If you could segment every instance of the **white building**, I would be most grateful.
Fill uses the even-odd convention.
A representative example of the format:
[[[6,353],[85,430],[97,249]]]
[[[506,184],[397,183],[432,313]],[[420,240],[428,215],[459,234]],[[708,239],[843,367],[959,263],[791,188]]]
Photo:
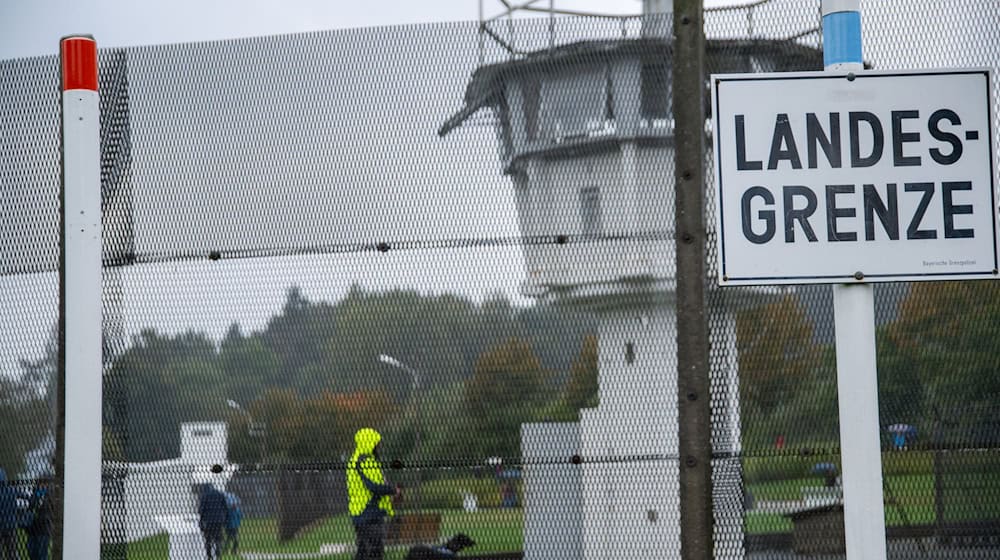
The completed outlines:
[[[197,519],[198,492],[200,485],[209,483],[223,491],[237,468],[227,462],[227,425],[222,422],[190,422],[181,424],[181,456],[174,459],[142,463],[127,463],[104,461],[105,476],[102,517],[102,542],[133,542],[165,531],[168,525],[176,525],[178,520],[193,522]],[[212,473],[213,465],[219,465],[224,469],[219,473]]]

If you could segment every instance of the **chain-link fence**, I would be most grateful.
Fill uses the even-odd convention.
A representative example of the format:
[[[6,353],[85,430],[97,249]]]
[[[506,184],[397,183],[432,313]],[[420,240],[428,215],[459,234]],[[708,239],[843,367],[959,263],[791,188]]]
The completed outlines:
[[[107,558],[202,558],[206,554],[198,520],[213,516],[211,486],[242,511],[238,530],[220,529],[221,538],[243,558],[348,558],[356,553],[348,487],[359,428],[376,428],[384,479],[401,487],[386,528],[386,558],[423,557],[459,533],[475,541],[460,558],[673,558],[679,554],[679,505],[675,288],[670,18],[562,17],[353,30],[206,43],[103,50],[100,55],[104,249],[104,548]],[[715,242],[711,230],[707,260],[713,431],[716,558],[788,558],[844,552],[831,288],[715,288]],[[875,289],[887,534],[890,558],[997,558],[1000,554],[1000,288],[989,282],[882,284]],[[0,320],[0,463],[12,483],[0,495],[14,499],[17,547],[35,546],[50,529],[37,489],[54,474],[58,349],[59,147],[58,62],[47,57],[0,62],[0,197],[0,293],[6,294]],[[1000,18],[992,0],[863,2],[865,61],[874,69],[999,66]],[[706,12],[706,73],[822,69],[819,3],[775,0]]]

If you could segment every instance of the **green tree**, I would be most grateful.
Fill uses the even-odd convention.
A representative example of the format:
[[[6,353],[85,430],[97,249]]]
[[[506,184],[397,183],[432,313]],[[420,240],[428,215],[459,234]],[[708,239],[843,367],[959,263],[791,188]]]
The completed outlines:
[[[263,451],[266,455],[266,461],[294,457],[293,452],[306,425],[302,399],[293,388],[272,388],[266,390],[249,408],[250,414],[255,421],[266,427],[263,433]]]
[[[379,362],[379,354],[387,354],[420,371],[424,387],[466,378],[472,361],[467,358],[465,344],[477,336],[471,303],[451,295],[439,296],[425,296],[413,291],[394,290],[381,293],[367,293],[356,287],[337,306],[337,322],[341,327],[338,336],[327,341],[324,362],[334,373],[328,380],[338,392],[353,392],[361,390],[382,390],[390,392],[397,399],[407,398],[412,382],[409,374]]]
[[[900,346],[900,340],[891,334],[892,327],[881,327],[876,334],[877,350],[878,400],[880,415],[880,425],[884,427],[896,423],[913,423],[924,416],[923,403],[923,384],[920,378],[917,357]]]
[[[24,468],[24,456],[26,452],[35,447],[50,428],[49,414],[50,410],[49,404],[42,391],[26,378],[10,378],[0,375],[0,425],[5,427],[0,433],[0,465],[13,480]]]
[[[471,453],[466,444],[469,439],[471,420],[469,412],[464,402],[465,381],[457,381],[448,385],[441,384],[422,390],[419,403],[420,411],[418,420],[414,408],[408,405],[402,417],[404,424],[399,430],[387,443],[387,448],[391,448],[395,456],[403,456],[407,443],[404,439],[412,439],[419,421],[421,429],[420,457],[424,460],[451,462],[460,462],[467,461]]]
[[[150,461],[178,457],[180,452],[180,423],[191,421],[222,420],[226,414],[224,387],[225,379],[218,365],[215,346],[204,334],[190,332],[174,336],[161,334],[147,329],[135,336],[130,347],[113,360],[106,378],[106,407],[118,440],[122,442],[125,458],[130,461]]]
[[[366,392],[339,394],[326,390],[310,396],[303,396],[290,388],[270,388],[250,404],[248,410],[249,415],[234,412],[229,419],[230,442],[229,449],[231,459],[236,462],[249,463],[283,461],[298,462],[337,461],[354,447],[353,435],[360,427],[371,426],[384,431],[397,410],[388,396],[380,392]],[[252,417],[259,430],[255,433],[250,428],[248,417]]]
[[[560,398],[552,404],[542,416],[555,421],[578,421],[580,409],[597,407],[599,399],[598,342],[596,335],[588,335],[584,339],[579,353],[571,363],[567,380]]]
[[[892,351],[884,361],[886,374],[904,380],[899,382],[918,386],[922,394],[924,415],[947,421],[950,437],[961,443],[979,444],[988,431],[1000,425],[1000,379],[1000,355],[996,350],[1000,334],[1000,284],[992,281],[964,281],[960,282],[922,282],[913,284],[906,298],[901,302],[897,320],[886,329],[887,339],[885,345]],[[922,432],[929,433],[938,427],[924,424]],[[994,433],[993,441],[1000,440]]]
[[[305,393],[317,391],[330,384],[326,377],[333,372],[325,360],[327,344],[338,335],[337,313],[336,306],[325,302],[312,302],[305,298],[298,287],[292,286],[287,291],[286,300],[281,312],[270,320],[262,333],[251,337],[258,340],[278,359],[272,374],[264,379],[264,387],[293,387]]]
[[[282,386],[288,383],[283,374],[282,363],[278,356],[266,343],[262,335],[243,336],[238,325],[233,324],[219,345],[218,356],[218,365],[221,371],[224,384],[226,397],[240,403],[245,404],[255,399],[267,388]]]
[[[397,456],[410,456],[420,433],[422,457],[429,457],[432,445],[453,457],[463,447],[449,447],[449,442],[463,441],[468,429],[465,387],[481,357],[517,339],[530,348],[538,370],[545,372],[545,392],[552,393],[560,384],[566,384],[566,406],[581,407],[596,386],[596,368],[589,373],[580,349],[596,342],[584,342],[585,333],[594,331],[593,320],[552,306],[518,307],[499,294],[479,304],[453,294],[429,295],[410,290],[367,292],[356,285],[338,302],[310,301],[296,286],[289,287],[282,309],[258,332],[245,333],[234,323],[218,344],[199,333],[167,335],[149,329],[139,333],[109,363],[106,395],[106,425],[120,441],[127,459],[145,461],[177,456],[180,421],[229,419],[234,458],[257,462],[263,444],[280,456],[305,457],[308,453],[290,435],[297,430],[309,431],[318,425],[349,425],[355,416],[336,416],[343,411],[327,406],[344,395],[378,395],[389,400],[376,408],[396,411],[383,426]],[[527,418],[545,418],[542,411],[552,402],[551,395],[502,410]],[[249,411],[256,422],[268,425],[268,436],[250,439],[246,415],[225,405],[230,398]],[[379,362],[379,354],[388,354],[420,372],[419,389],[409,372]],[[315,433],[314,441],[332,441],[322,433]],[[549,371],[565,372],[557,380]]]
[[[757,443],[770,445],[775,434],[785,434],[787,443],[801,449],[811,449],[837,447],[839,440],[839,420],[838,393],[835,348],[831,346],[820,346],[816,351],[816,365],[798,383],[795,391],[788,393],[787,398],[776,406],[769,415],[761,418],[760,428],[750,433],[758,435]]]
[[[742,311],[736,317],[741,417],[744,439],[753,445],[768,445],[778,436],[795,430],[796,424],[788,422],[790,401],[811,398],[807,389],[820,364],[821,348],[814,340],[812,324],[794,295],[786,295],[777,300]]]
[[[520,427],[522,423],[539,420],[543,405],[551,398],[552,386],[552,374],[544,368],[528,341],[516,337],[512,337],[500,345],[484,353],[477,362],[472,376],[465,384],[465,403],[471,422],[468,447],[482,457],[491,456],[520,457]]]
[[[599,397],[598,388],[598,341],[596,335],[589,335],[584,338],[580,353],[573,361],[570,368],[569,380],[566,387],[564,399],[568,408],[577,411],[583,408],[592,408],[597,406]]]
[[[565,371],[572,366],[573,361],[579,358],[581,348],[597,329],[597,320],[595,314],[576,311],[571,307],[544,305],[536,305],[516,310],[517,332],[524,338],[530,340],[544,366],[555,371]],[[596,354],[596,339],[593,339],[594,350]],[[494,336],[493,341],[503,340]]]

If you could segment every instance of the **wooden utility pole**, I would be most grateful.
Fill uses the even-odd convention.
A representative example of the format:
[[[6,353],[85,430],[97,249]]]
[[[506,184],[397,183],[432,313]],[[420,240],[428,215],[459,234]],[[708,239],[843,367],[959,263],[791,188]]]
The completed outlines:
[[[705,164],[704,119],[704,59],[703,0],[673,0],[672,114],[675,122],[675,219],[678,368],[681,554],[683,560],[708,559],[713,557],[712,466],[707,317],[705,303],[706,274],[705,269],[706,228],[704,221]]]

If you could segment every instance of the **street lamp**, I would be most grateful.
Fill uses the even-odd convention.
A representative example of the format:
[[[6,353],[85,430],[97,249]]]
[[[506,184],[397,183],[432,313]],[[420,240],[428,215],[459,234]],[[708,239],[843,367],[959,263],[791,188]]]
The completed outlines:
[[[263,423],[259,424],[255,422],[251,414],[237,402],[232,399],[227,399],[226,404],[231,408],[243,414],[247,417],[248,425],[248,435],[253,438],[259,438],[260,442],[260,464],[263,464],[266,455],[265,450],[266,441],[264,437],[266,428]]]
[[[411,398],[413,401],[416,412],[415,441],[413,453],[415,462],[418,462],[419,456],[421,437],[421,408],[418,393],[420,386],[420,375],[418,371],[413,368],[386,354],[379,354],[379,361],[385,364],[407,372],[411,377]],[[422,481],[422,472],[418,464],[417,475],[418,478],[415,499],[416,509],[420,511],[420,485]]]

